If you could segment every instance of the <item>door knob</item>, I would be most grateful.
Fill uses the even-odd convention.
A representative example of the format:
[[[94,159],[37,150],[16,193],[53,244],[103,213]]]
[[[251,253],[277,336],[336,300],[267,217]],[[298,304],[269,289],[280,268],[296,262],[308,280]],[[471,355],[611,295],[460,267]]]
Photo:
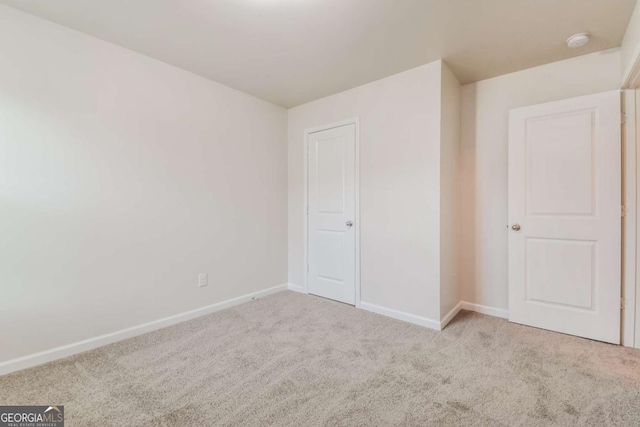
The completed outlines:
[[[351,227],[353,224],[353,222],[351,221],[347,221],[346,224],[346,226]]]
[[[522,227],[518,224],[514,224],[511,228],[515,231],[519,231],[521,228]]]

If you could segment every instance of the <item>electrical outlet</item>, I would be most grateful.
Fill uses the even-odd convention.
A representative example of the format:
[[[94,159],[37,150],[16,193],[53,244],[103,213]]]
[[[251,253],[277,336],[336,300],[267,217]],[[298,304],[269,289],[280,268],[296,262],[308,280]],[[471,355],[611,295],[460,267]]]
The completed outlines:
[[[199,274],[198,281],[198,285],[199,287],[203,287],[208,285],[208,275],[205,273],[201,273],[203,274]]]

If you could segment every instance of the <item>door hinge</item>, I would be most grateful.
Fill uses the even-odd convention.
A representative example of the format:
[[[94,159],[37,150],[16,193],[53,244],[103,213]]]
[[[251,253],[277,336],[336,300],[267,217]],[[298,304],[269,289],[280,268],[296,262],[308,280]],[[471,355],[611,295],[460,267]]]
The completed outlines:
[[[620,300],[620,309],[623,310],[625,309],[625,300],[626,299],[622,298]]]
[[[621,124],[624,125],[626,124],[626,114],[625,112],[621,112]]]
[[[626,215],[626,207],[627,206],[623,205],[621,207],[621,217],[625,217]]]
[[[307,264],[307,274],[309,271],[309,264]]]

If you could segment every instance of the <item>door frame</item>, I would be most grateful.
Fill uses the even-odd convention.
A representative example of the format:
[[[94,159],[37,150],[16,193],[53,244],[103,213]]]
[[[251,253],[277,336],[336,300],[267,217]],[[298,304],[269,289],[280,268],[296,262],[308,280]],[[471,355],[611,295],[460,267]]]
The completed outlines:
[[[640,295],[637,278],[640,266],[638,259],[637,243],[640,239],[640,231],[637,226],[638,200],[637,193],[640,183],[637,169],[640,159],[640,151],[637,146],[638,142],[637,134],[638,114],[637,104],[640,99],[639,91],[627,89],[622,91],[621,104],[622,120],[622,201],[624,208],[622,223],[622,236],[623,240],[622,255],[622,297],[625,303],[621,305],[621,346],[640,348],[640,328],[637,317],[640,312]]]
[[[303,255],[304,293],[309,294],[308,277],[309,273],[308,264],[309,266],[308,250],[309,236],[308,220],[309,210],[309,191],[308,187],[309,183],[308,170],[309,155],[308,150],[308,140],[310,134],[349,125],[355,125],[355,216],[354,220],[355,232],[355,307],[360,309],[361,301],[360,267],[360,185],[359,126],[359,117],[355,117],[340,121],[304,129],[303,143],[304,163],[303,175],[304,177],[303,218],[303,224],[304,228],[303,237]]]
[[[625,280],[623,287],[623,295],[625,299],[624,309],[622,317],[623,335],[623,345],[640,349],[640,247],[640,225],[638,221],[638,215],[640,211],[640,69],[640,44],[633,51],[633,60],[627,63],[631,64],[623,71],[622,86],[623,99],[622,104],[623,117],[624,155],[623,164],[625,168],[623,180],[626,190],[624,195],[627,212],[623,235],[627,242],[624,249],[630,251],[629,255],[624,255],[623,276]]]

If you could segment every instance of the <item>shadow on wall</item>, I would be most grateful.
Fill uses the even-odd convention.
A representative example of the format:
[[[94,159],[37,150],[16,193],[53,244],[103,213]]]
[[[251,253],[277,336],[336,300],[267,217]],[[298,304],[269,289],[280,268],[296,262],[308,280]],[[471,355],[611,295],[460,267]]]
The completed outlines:
[[[476,192],[476,164],[475,157],[476,153],[475,146],[476,122],[476,86],[472,84],[463,87],[462,100],[463,104],[461,122],[462,123],[460,157],[460,185],[458,206],[460,210],[458,215],[460,230],[459,237],[460,259],[459,259],[462,301],[477,301],[475,284],[476,280],[476,271],[478,267],[475,261],[476,243],[476,204],[475,200]]]

